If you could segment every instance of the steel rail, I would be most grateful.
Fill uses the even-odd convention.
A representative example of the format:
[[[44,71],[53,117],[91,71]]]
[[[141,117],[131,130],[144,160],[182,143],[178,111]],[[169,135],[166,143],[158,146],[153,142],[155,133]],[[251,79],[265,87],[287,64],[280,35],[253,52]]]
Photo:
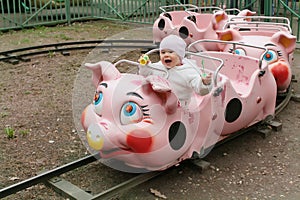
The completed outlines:
[[[275,110],[275,116],[277,115],[287,106],[293,95],[293,91],[291,87],[292,83],[291,81],[291,84],[288,89],[287,93],[283,94],[284,95],[284,99],[281,101],[280,102],[276,107]]]
[[[86,41],[81,41],[69,42],[57,43],[42,45],[33,46],[16,49],[4,51],[0,52],[0,61],[5,61],[13,59],[22,60],[24,59],[21,57],[34,56],[32,55],[46,54],[50,52],[58,52],[87,49],[98,48],[108,49],[113,48],[139,48],[148,49],[157,48],[157,44],[154,44],[152,40],[88,40]],[[101,44],[108,44],[106,45],[99,45]],[[88,45],[92,43],[94,45]]]
[[[167,170],[163,171],[154,171],[138,175],[122,183],[117,185],[98,194],[92,197],[91,200],[96,200],[105,199],[105,200],[113,197],[120,193],[136,186],[145,182],[167,171]]]
[[[56,168],[37,175],[35,176],[20,182],[7,187],[2,189],[0,189],[0,198],[4,198],[5,197],[32,186],[46,181],[52,178],[60,175],[88,164],[97,160],[95,156],[94,155],[90,155],[85,157]]]
[[[40,183],[44,183],[49,180],[62,174],[69,172],[73,170],[91,163],[97,161],[99,156],[95,155],[89,155],[89,156],[82,158],[67,164],[59,167],[40,174],[2,189],[0,189],[0,198],[3,198],[32,186],[36,185]],[[113,197],[122,192],[134,187],[151,179],[163,173],[165,171],[154,171],[150,172],[137,175],[121,183],[102,192],[88,199],[92,200],[101,199],[105,199]]]

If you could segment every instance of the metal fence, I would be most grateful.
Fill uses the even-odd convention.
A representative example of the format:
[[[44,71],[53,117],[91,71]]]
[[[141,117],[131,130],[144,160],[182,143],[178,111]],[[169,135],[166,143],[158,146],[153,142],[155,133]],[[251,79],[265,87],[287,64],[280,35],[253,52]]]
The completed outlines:
[[[119,20],[143,23],[153,23],[159,12],[159,7],[162,5],[166,5],[167,1],[155,0],[77,0],[0,0],[0,30],[16,29],[35,26],[63,23],[71,23],[72,21],[76,21],[92,19],[104,19]]]
[[[241,10],[247,8],[257,12],[257,15],[285,16],[289,18],[293,30],[293,34],[296,35],[299,42],[299,22],[300,14],[299,1],[293,0],[0,0],[0,31],[30,27],[56,24],[63,23],[70,23],[74,21],[79,21],[93,19],[103,19],[118,20],[141,23],[147,23],[152,24],[161,12],[159,8],[161,6],[179,4],[192,4],[200,7],[217,6],[223,8],[238,8]]]

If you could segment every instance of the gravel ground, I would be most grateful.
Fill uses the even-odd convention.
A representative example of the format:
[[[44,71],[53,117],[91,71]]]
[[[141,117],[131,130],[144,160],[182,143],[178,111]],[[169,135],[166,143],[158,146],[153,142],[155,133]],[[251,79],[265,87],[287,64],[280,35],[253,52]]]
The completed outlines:
[[[79,131],[75,124],[77,120],[73,118],[72,97],[74,82],[80,73],[82,63],[86,61],[107,59],[114,60],[123,54],[135,60],[138,55],[131,53],[126,53],[122,52],[114,52],[114,56],[104,58],[100,51],[99,57],[94,57],[90,51],[71,52],[71,56],[64,56],[50,53],[45,56],[39,56],[28,62],[15,65],[1,62],[0,69],[0,188],[7,186],[33,176],[44,169],[51,169],[82,157],[88,154],[79,137]],[[300,119],[300,103],[291,101],[286,108],[275,118],[282,123],[282,130],[271,134],[265,138],[255,132],[248,133],[237,138],[216,148],[204,159],[210,163],[209,169],[202,171],[189,162],[184,162],[180,165],[167,171],[161,176],[119,195],[116,199],[211,199],[282,199],[295,200],[300,198],[300,172],[299,168],[300,158],[299,141]],[[140,25],[101,21],[75,23],[70,26],[44,27],[19,31],[13,31],[0,34],[1,46],[1,51],[23,47],[57,42],[113,38],[138,39],[151,37],[139,31],[125,31],[141,27]],[[133,176],[113,170],[97,162],[61,176],[66,179],[86,190],[97,193]],[[43,185],[38,185],[5,198],[6,199],[65,199]],[[300,76],[300,53],[296,52],[293,70],[298,81]],[[10,140],[4,130],[9,126],[14,131],[14,135]],[[300,93],[299,81],[292,85],[296,93]]]

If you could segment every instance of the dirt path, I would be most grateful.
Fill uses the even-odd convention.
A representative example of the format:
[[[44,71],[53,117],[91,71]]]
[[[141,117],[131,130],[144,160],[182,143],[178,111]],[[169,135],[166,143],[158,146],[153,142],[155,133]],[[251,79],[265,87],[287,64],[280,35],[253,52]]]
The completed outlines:
[[[29,62],[14,65],[0,62],[0,187],[4,187],[30,177],[45,169],[51,169],[84,156],[88,153],[81,141],[74,123],[72,109],[72,92],[77,75],[82,63],[91,56],[90,51],[82,51],[78,52],[72,52],[70,56],[63,56],[59,54],[51,54],[34,58]],[[212,151],[205,159],[211,163],[210,168],[202,173],[186,162],[170,171],[164,176],[144,184],[122,195],[118,199],[157,199],[150,191],[150,187],[164,194],[169,199],[284,199],[293,200],[300,196],[300,151],[299,143],[300,121],[300,103],[291,101],[287,107],[277,118],[283,125],[282,131],[273,133],[264,140],[259,134],[253,133],[244,135]],[[103,39],[126,30],[141,27],[136,25],[113,23],[102,21],[78,23],[69,26],[52,27],[4,33],[0,34],[1,51],[22,47],[66,41]],[[65,178],[87,190],[98,193],[99,188],[104,188],[115,184],[122,178],[126,179],[129,175],[121,173],[95,163],[76,172],[77,174],[66,174]],[[11,196],[5,199],[65,199],[42,185],[38,185]],[[297,51],[295,58],[294,74],[300,82],[300,55]],[[4,130],[9,127],[15,133],[10,140]],[[124,38],[129,37],[135,39],[139,37],[138,33],[129,36],[124,33]],[[299,82],[294,84],[295,91],[300,93]]]

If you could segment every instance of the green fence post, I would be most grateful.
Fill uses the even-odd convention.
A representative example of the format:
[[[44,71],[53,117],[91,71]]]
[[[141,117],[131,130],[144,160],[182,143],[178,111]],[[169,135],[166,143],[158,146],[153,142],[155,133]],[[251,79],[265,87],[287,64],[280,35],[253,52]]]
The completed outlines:
[[[264,3],[264,15],[267,16],[272,16],[273,15],[272,11],[272,7],[273,3],[274,0],[265,0]]]
[[[70,4],[70,0],[65,0],[66,12],[67,23],[70,24],[71,24],[71,19]]]

